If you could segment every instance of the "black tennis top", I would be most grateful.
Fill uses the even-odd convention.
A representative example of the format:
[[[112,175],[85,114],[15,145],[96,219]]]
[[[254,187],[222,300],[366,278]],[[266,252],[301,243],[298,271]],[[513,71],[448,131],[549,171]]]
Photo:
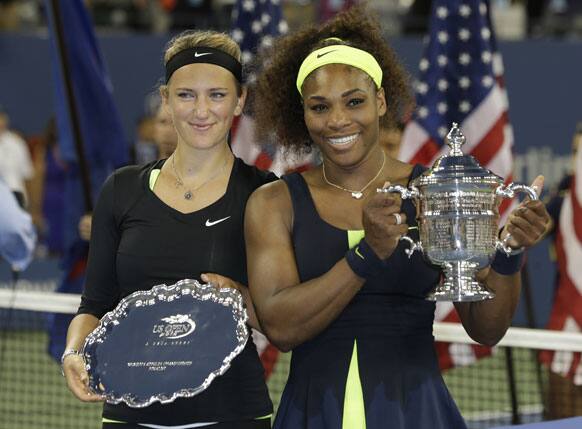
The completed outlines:
[[[142,166],[130,166],[119,169],[108,178],[103,187],[93,214],[92,231],[86,282],[78,314],[87,313],[100,318],[115,307],[122,298],[138,290],[146,290],[158,284],[172,284],[184,278],[199,279],[202,272],[219,273],[247,286],[246,256],[243,233],[245,205],[250,194],[261,185],[275,179],[274,175],[246,165],[239,159],[235,159],[225,195],[211,205],[195,212],[184,214],[165,204],[150,190],[149,181],[152,170],[161,168],[165,160],[156,161]],[[264,373],[253,342],[249,340],[243,352],[233,360],[231,368],[222,376],[215,379],[208,389],[193,398],[182,398],[164,406],[158,403],[142,409],[133,409],[122,404],[116,405],[105,404],[103,414],[105,418],[127,422],[147,423],[163,425],[182,425],[200,422],[215,422],[262,417],[272,412],[272,406],[264,380]]]

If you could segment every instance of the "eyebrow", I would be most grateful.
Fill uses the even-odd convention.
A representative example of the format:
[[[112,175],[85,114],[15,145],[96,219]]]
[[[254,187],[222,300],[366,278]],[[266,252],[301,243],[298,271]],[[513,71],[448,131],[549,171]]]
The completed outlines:
[[[228,91],[228,88],[226,87],[214,87],[212,88],[205,89],[202,91],[218,91],[216,90],[224,91]],[[175,89],[178,91],[184,91],[195,92],[196,90],[191,88],[185,87],[179,87]]]
[[[365,91],[359,88],[355,88],[350,90],[349,90],[341,94],[341,97],[344,98],[349,96],[356,92],[361,92],[365,93]],[[323,96],[313,95],[314,96],[310,96],[309,99],[320,100],[324,100],[327,98]]]

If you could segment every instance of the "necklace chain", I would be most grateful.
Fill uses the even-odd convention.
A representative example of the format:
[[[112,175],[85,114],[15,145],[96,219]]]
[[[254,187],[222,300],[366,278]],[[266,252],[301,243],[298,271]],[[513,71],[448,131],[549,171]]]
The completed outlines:
[[[187,188],[183,196],[187,200],[191,200],[194,196],[193,192],[196,191],[206,184],[213,180],[221,174],[225,167],[228,161],[228,157],[226,157],[224,162],[221,168],[211,176],[203,182],[194,188]],[[176,188],[181,187],[186,187],[184,182],[179,175],[175,165],[175,151],[172,155],[172,161],[171,163],[173,171],[174,171]]]
[[[385,165],[386,157],[384,151],[382,151],[383,159],[382,164],[380,168],[376,174],[362,189],[358,190],[354,190],[348,189],[334,183],[330,182],[326,176],[325,167],[325,162],[322,163],[322,173],[324,181],[329,185],[330,185],[345,192],[349,192],[353,198],[358,199],[362,198],[366,189],[379,177]]]

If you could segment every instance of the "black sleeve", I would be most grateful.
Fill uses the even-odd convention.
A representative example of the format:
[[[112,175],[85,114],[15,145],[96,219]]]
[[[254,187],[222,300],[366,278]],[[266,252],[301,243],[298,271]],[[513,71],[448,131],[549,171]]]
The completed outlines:
[[[278,177],[272,172],[266,170],[262,170],[255,166],[250,166],[240,159],[237,158],[236,162],[240,163],[238,171],[244,178],[244,182],[250,184],[251,192],[265,184],[278,180]]]
[[[260,187],[264,184],[272,182],[278,180],[278,177],[272,172],[259,170],[260,182],[261,180]]]
[[[91,314],[99,318],[115,307],[119,300],[119,290],[116,273],[116,257],[120,234],[115,215],[115,174],[112,174],[106,181],[100,193],[93,215],[86,279],[78,314]]]

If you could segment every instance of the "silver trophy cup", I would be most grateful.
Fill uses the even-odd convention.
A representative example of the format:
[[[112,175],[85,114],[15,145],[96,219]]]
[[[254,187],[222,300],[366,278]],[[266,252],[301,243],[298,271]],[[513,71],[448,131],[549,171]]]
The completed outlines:
[[[429,262],[441,266],[444,273],[444,280],[427,296],[427,300],[440,301],[478,301],[493,298],[494,294],[476,279],[477,272],[489,265],[498,249],[509,255],[520,253],[522,249],[515,250],[508,246],[509,235],[502,241],[498,239],[498,197],[513,198],[517,192],[526,192],[533,201],[539,198],[534,188],[519,184],[503,185],[504,180],[481,166],[475,158],[463,154],[461,147],[465,141],[465,136],[454,122],[447,136],[447,142],[450,148],[449,154],[441,157],[434,163],[433,167],[411,182],[409,189],[398,185],[377,190],[381,192],[399,193],[403,199],[412,199],[416,206],[420,239],[417,243],[407,235],[400,238],[410,243],[410,248],[405,250],[409,257],[418,249]]]

